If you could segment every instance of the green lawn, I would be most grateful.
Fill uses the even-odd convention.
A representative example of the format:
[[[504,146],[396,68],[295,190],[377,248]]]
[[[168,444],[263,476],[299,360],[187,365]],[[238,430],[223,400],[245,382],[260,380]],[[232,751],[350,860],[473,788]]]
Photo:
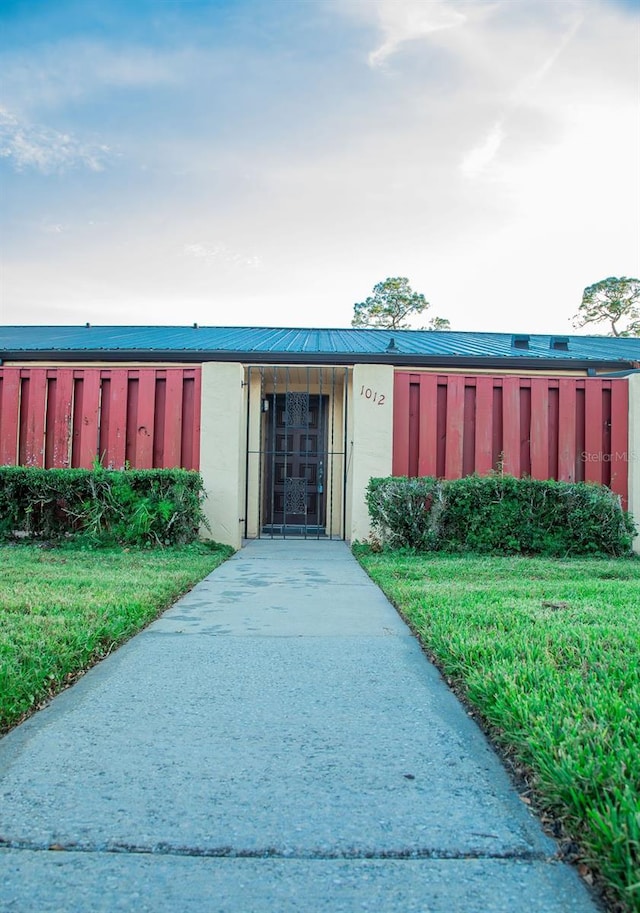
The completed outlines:
[[[531,774],[537,808],[554,814],[580,845],[584,864],[600,875],[629,909],[640,912],[640,560],[501,558],[434,554],[372,553],[366,546],[355,546],[356,556],[409,622],[445,674],[488,723],[492,733]]]
[[[142,628],[232,553],[227,547],[198,544],[193,546],[158,549],[114,549],[81,550],[69,548],[47,549],[25,545],[0,547],[0,734],[43,701],[72,681],[78,674]]]

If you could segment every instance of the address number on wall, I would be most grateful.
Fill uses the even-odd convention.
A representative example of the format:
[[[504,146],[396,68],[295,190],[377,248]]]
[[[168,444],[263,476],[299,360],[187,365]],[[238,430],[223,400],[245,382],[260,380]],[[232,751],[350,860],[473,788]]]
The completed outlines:
[[[364,385],[362,385],[360,395],[364,397],[379,406],[384,405],[386,397],[384,393],[379,393],[371,388]]]

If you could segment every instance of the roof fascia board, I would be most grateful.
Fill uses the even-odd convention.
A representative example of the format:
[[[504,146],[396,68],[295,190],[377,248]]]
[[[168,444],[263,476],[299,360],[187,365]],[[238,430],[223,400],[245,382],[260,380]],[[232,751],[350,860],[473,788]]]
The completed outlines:
[[[195,352],[168,350],[68,350],[51,349],[47,350],[3,351],[0,355],[0,361],[10,361],[101,362],[140,362],[198,364],[208,362],[239,362],[246,364],[259,362],[264,364],[327,365],[384,364],[399,368],[418,367],[445,367],[503,369],[508,365],[510,369],[537,370],[586,370],[591,367],[597,371],[626,370],[634,368],[636,363],[626,360],[601,360],[511,356],[494,356],[410,355],[396,352],[392,354],[348,353],[302,353],[246,351],[199,351]]]

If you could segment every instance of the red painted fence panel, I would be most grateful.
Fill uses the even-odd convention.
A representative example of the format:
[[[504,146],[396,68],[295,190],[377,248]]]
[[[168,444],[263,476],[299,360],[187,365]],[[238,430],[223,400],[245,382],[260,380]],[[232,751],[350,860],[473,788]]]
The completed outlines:
[[[480,474],[486,474],[492,469],[493,463],[493,407],[494,399],[492,378],[482,376],[477,378],[476,391],[475,452],[475,471]],[[482,421],[478,421],[477,415],[484,417]]]
[[[521,472],[520,460],[521,456],[520,429],[520,389],[517,377],[509,376],[503,379],[502,411],[503,427],[502,452],[503,454],[502,463],[504,471],[510,475],[519,476]],[[483,416],[479,416],[479,420],[483,422]]]
[[[532,377],[420,373],[399,370],[395,373],[393,475],[434,475],[453,479],[474,472],[483,475],[493,470],[540,479],[598,482],[609,486],[621,496],[626,507],[628,479],[628,382],[623,378]]]
[[[72,454],[72,466],[82,468],[91,468],[93,460],[97,457],[99,451],[100,429],[99,425],[101,390],[101,372],[95,369],[80,372],[80,376],[74,378],[74,396]]]
[[[22,368],[0,367],[0,465],[28,465],[48,468],[73,467],[90,468],[97,459],[107,468],[123,469],[126,463],[133,468],[177,468],[197,469],[199,465],[201,368]]]
[[[71,462],[72,440],[72,417],[74,384],[73,369],[60,369],[55,378],[50,378],[48,382],[48,407],[46,424],[45,451],[45,465],[60,468],[69,467]]]
[[[0,465],[13,465],[17,462],[18,456],[20,393],[20,370],[16,368],[5,368],[0,370]]]
[[[538,479],[546,479],[550,477],[549,458],[549,390],[548,379],[543,377],[536,377],[531,379],[531,412],[530,443],[531,477]]]
[[[419,410],[420,419],[418,457],[418,474],[422,476],[436,475],[437,450],[428,444],[430,438],[433,434],[433,429],[437,427],[437,379],[436,375],[422,374],[420,378],[420,387]]]
[[[132,442],[136,448],[129,458],[131,463],[139,468],[153,468],[153,445],[155,421],[155,398],[156,372],[152,369],[140,370],[137,385],[137,409],[136,418],[131,433]],[[187,462],[191,464],[190,456]]]
[[[625,497],[627,492],[628,466],[628,431],[627,420],[629,408],[628,389],[628,384],[614,383],[611,388],[611,407],[610,426],[611,430],[610,469],[610,479],[609,484],[612,489],[618,491],[624,487]]]
[[[396,372],[394,378],[394,400],[393,431],[394,453],[397,448],[397,451],[402,454],[405,475],[414,475],[418,474],[409,463],[410,406],[409,392],[412,376],[407,373]],[[414,426],[411,431],[419,436],[421,425],[419,425],[417,430]],[[428,406],[429,399],[421,399],[421,406],[424,401],[425,410]],[[420,474],[429,475],[433,473],[423,471],[421,466]]]
[[[450,478],[458,478],[462,477],[463,447],[464,391],[465,387],[463,376],[451,376],[447,392],[447,408],[445,426],[445,477]]]

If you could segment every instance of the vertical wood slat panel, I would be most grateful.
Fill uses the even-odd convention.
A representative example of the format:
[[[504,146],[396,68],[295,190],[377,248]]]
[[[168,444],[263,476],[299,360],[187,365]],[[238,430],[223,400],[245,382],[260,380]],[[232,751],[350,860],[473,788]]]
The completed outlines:
[[[437,469],[437,390],[438,380],[436,375],[423,373],[420,377],[420,436],[418,456],[418,475],[423,476],[435,476]]]
[[[558,380],[549,381],[548,390],[548,478],[558,479],[558,452],[559,430],[559,391]]]
[[[54,418],[56,405],[57,380],[54,372],[50,376],[48,372],[47,383],[45,426],[44,457],[44,468],[53,468],[54,442]]]
[[[194,454],[194,469],[200,469],[201,424],[202,392],[202,378],[201,369],[195,371],[195,379],[194,400],[195,404],[194,413],[194,430],[193,434],[194,440],[193,450]],[[344,382],[344,395],[347,396],[347,370],[345,367]],[[346,449],[346,440],[344,446]]]
[[[492,467],[498,469],[503,456],[503,391],[500,377],[496,378],[494,382],[492,394],[493,400],[493,418],[492,441]]]
[[[100,408],[98,426],[99,433],[98,450],[98,458],[102,465],[108,466],[108,438],[110,417],[111,389],[111,383],[110,372],[101,372],[101,385]]]
[[[444,477],[446,472],[446,440],[447,418],[447,401],[448,395],[447,376],[438,375],[436,395],[437,400],[436,407],[436,477]]]
[[[464,398],[463,423],[463,446],[462,475],[465,476],[471,474],[475,471],[475,432],[477,416],[476,385],[474,377],[466,377],[463,394]]]
[[[72,426],[73,402],[73,390],[74,382],[72,369],[57,369],[55,377],[55,409],[53,415],[53,428],[52,467],[57,468],[68,468],[71,464]]]
[[[81,372],[74,371],[73,410],[71,436],[72,440],[71,447],[71,466],[76,468],[79,464],[80,439],[82,430],[81,418],[83,406],[83,380],[81,376]]]
[[[521,442],[520,425],[520,377],[503,377],[502,390],[503,388],[502,405],[503,433],[503,468],[506,473],[516,476],[520,475]]]
[[[585,440],[586,432],[585,428],[586,416],[586,409],[585,386],[583,382],[576,382],[576,434],[575,451],[576,455],[574,464],[576,481],[585,481]]]
[[[575,481],[576,439],[576,392],[575,381],[571,378],[561,378],[559,382],[558,448],[558,480],[571,482]]]
[[[394,404],[393,427],[393,446],[392,469],[393,475],[400,476],[408,475],[409,443],[409,392],[411,375],[407,372],[396,372],[394,378]]]
[[[135,430],[136,440],[136,468],[149,469],[153,467],[153,447],[155,420],[155,395],[156,369],[141,369],[139,373],[137,426]]]
[[[585,482],[601,483],[603,478],[603,467],[604,457],[602,445],[603,437],[603,387],[602,380],[595,378],[588,378],[585,383]]]
[[[201,371],[197,368],[182,369],[14,368],[0,367],[0,465],[29,465],[54,468],[73,466],[91,468],[96,457],[102,458],[106,466],[123,469],[127,453],[132,454],[131,466],[150,469],[153,464],[154,433],[156,424],[156,404],[162,408],[158,466],[195,468],[199,466],[201,403]],[[129,415],[129,390],[134,394]],[[163,394],[156,398],[158,382]],[[127,418],[133,427],[127,432]]]
[[[418,451],[420,436],[420,427],[421,423],[420,408],[420,387],[416,377],[415,381],[410,383],[409,392],[409,442],[408,465],[408,476],[413,477],[419,475],[418,466]]]
[[[27,455],[26,450],[27,424],[29,405],[29,392],[31,372],[27,371],[21,372],[20,379],[19,407],[18,424],[18,465],[25,465]]]
[[[194,370],[194,380],[192,391],[193,406],[191,412],[191,422],[192,454],[190,463],[183,468],[199,470],[200,466],[200,440],[201,418],[201,369]],[[187,421],[187,415],[185,415],[185,421]]]
[[[182,397],[183,371],[179,369],[168,369],[166,373],[165,431],[163,468],[179,468],[181,464],[182,415]]]
[[[114,469],[123,469],[125,464],[126,444],[126,427],[127,409],[128,375],[127,369],[114,369],[110,371],[109,398],[109,420],[106,449],[105,465]]]
[[[445,464],[445,477],[451,479],[462,477],[463,455],[464,408],[464,394],[465,380],[463,376],[457,375],[452,375],[448,377],[447,392],[446,439]]]
[[[611,384],[611,395],[612,399],[611,410],[611,468],[610,485],[612,490],[621,496],[625,508],[627,507],[628,487],[628,412],[629,406],[628,383],[613,380]]]
[[[548,378],[532,378],[531,385],[531,417],[530,436],[531,458],[531,476],[535,479],[547,479],[549,475],[549,409]]]
[[[485,376],[478,376],[476,383],[475,461],[475,472],[481,475],[486,475],[493,469],[493,396],[494,378]]]
[[[464,434],[475,433],[475,472],[485,474],[493,468],[492,451],[496,446],[496,434],[505,457],[505,469],[512,474],[530,473],[536,479],[558,478],[569,482],[584,477],[585,481],[607,484],[625,499],[628,493],[628,387],[625,379],[534,377],[493,377],[480,375],[466,378],[467,384],[475,382],[475,414],[471,416],[468,396],[465,413],[464,378],[460,375],[412,374],[408,371],[395,374],[395,390],[406,391],[394,401],[394,474],[407,475],[409,447],[408,437],[409,383],[420,383],[420,417],[418,455],[418,474],[457,478],[463,471]],[[397,465],[400,452],[405,454],[401,470]]]
[[[125,439],[125,456],[126,464],[132,467],[137,467],[137,436],[136,432],[138,424],[138,403],[139,381],[137,370],[136,372],[128,372],[127,393],[126,438]]]
[[[194,407],[193,396],[194,382],[192,377],[185,372],[183,376],[182,403],[182,428],[181,451],[181,463],[182,467],[188,469],[193,467],[194,458],[193,443],[194,417]],[[327,419],[321,414],[321,425],[326,424]],[[320,376],[320,389],[322,389],[322,379]]]
[[[610,485],[611,471],[611,456],[612,448],[611,444],[612,392],[612,384],[610,380],[603,381],[602,392],[602,430],[601,451],[603,455],[602,468],[602,483],[606,485]]]
[[[82,403],[77,405],[81,408],[80,421],[74,422],[80,439],[77,443],[77,467],[90,469],[95,459],[99,458],[99,430],[98,423],[100,408],[101,384],[101,369],[88,368],[83,370],[81,375],[82,385]]]
[[[530,380],[520,378],[519,398],[520,412],[520,476],[531,476],[531,443],[530,439],[531,419],[531,391]]]
[[[154,417],[153,458],[153,468],[161,468],[164,466],[165,413],[166,393],[166,381],[165,372],[159,372],[156,376],[154,399]]]
[[[27,391],[21,402],[20,432],[20,464],[37,467],[44,467],[46,402],[47,392],[47,370],[40,368],[30,369],[28,380],[23,380],[23,386],[27,386]]]
[[[0,371],[2,375],[2,383],[0,389],[0,465],[16,465],[18,461],[18,449],[20,402],[20,368],[2,368]]]

